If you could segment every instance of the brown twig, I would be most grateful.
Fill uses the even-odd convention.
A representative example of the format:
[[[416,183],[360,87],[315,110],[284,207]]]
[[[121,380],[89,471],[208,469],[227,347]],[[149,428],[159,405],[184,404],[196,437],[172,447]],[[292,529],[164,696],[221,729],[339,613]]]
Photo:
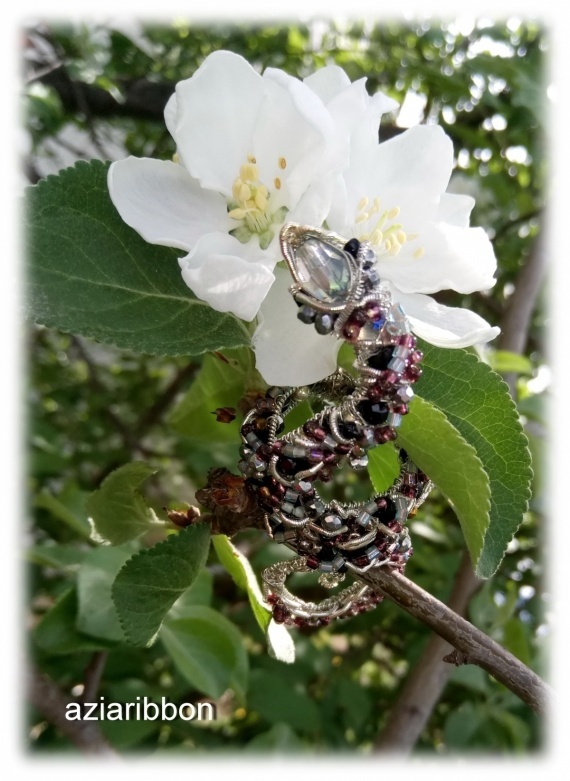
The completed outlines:
[[[497,643],[430,594],[399,573],[382,568],[378,568],[360,576],[360,579],[383,593],[407,612],[428,626],[460,652],[465,654],[467,661],[484,669],[536,712],[542,715],[550,709],[552,694],[550,687],[534,672]]]
[[[82,698],[83,702],[93,702],[98,692],[103,672],[107,661],[108,655],[108,651],[99,651],[94,653],[85,670],[84,681],[84,688]]]
[[[432,634],[420,658],[411,671],[397,700],[390,713],[385,726],[376,740],[375,747],[379,752],[409,752],[416,743],[447,683],[451,670],[448,663],[452,646],[438,634]],[[469,600],[479,586],[481,581],[475,577],[469,554],[465,552],[455,578],[448,607],[460,616],[464,616]]]
[[[57,728],[82,752],[86,754],[93,754],[109,758],[118,757],[102,735],[96,722],[77,720],[70,720],[66,719],[67,705],[78,702],[67,697],[57,684],[44,674],[32,666],[28,673],[28,698],[31,703],[51,724]]]

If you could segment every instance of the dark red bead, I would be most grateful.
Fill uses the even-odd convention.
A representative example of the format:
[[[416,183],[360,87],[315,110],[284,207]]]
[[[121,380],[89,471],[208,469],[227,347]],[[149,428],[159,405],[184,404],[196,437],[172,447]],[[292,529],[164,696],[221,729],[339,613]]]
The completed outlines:
[[[272,447],[272,453],[275,454],[279,454],[282,450],[283,446],[284,446],[282,441],[278,440],[277,440],[273,442]]]
[[[422,371],[419,367],[415,365],[411,365],[406,368],[403,374],[403,378],[409,382],[415,382],[422,375]]]
[[[392,412],[397,413],[395,414],[405,415],[407,414],[409,410],[407,405],[402,403],[401,404],[397,404],[392,406]]]
[[[343,455],[349,453],[351,449],[351,445],[338,444],[335,449],[338,454]]]
[[[419,363],[423,358],[423,352],[419,350],[415,350],[410,354],[408,359],[410,363],[415,364]]]
[[[315,448],[310,451],[308,455],[308,460],[314,463],[324,460],[324,452],[320,449]]]
[[[289,616],[289,611],[283,606],[278,604],[274,607],[273,612],[273,618],[276,623],[284,623]]]
[[[343,335],[346,340],[350,342],[356,341],[360,333],[361,327],[356,323],[348,321],[344,326],[342,330]]]
[[[315,556],[313,555],[306,558],[306,564],[309,568],[314,569],[318,569],[319,565],[319,559]]]
[[[411,334],[404,334],[398,338],[398,343],[403,346],[410,348],[414,348],[416,343],[415,337]]]
[[[372,401],[376,402],[380,401],[384,398],[385,394],[385,390],[381,387],[377,385],[372,385],[374,386],[369,387],[367,391],[367,397]]]
[[[381,319],[382,315],[382,311],[379,305],[374,302],[369,302],[364,310],[368,320],[373,321],[371,322]]]
[[[296,462],[291,459],[287,458],[280,458],[277,465],[279,471],[285,474],[293,474],[297,471],[297,467]]]
[[[367,556],[359,556],[353,560],[353,563],[358,567],[363,568],[367,566],[370,562]]]
[[[389,427],[384,427],[375,429],[374,436],[375,440],[380,444],[390,441],[394,440],[397,435],[393,428]]]
[[[388,386],[393,385],[400,379],[397,373],[391,370],[387,370],[382,372],[379,378],[379,382],[384,386]]]
[[[328,452],[324,454],[324,458],[323,459],[325,464],[336,464],[337,460],[337,456],[336,454],[331,452]]]
[[[268,604],[272,605],[276,605],[278,601],[278,597],[274,594],[273,595],[272,593],[267,596],[266,601]]]

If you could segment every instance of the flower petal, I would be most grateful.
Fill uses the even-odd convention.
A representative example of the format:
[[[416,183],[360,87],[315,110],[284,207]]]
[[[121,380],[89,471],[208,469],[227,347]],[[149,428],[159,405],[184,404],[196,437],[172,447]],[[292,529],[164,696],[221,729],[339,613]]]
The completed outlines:
[[[357,226],[355,222],[358,204],[364,196],[372,201],[379,197],[382,211],[398,207],[400,211],[398,222],[403,223],[405,231],[416,232],[428,220],[433,220],[450,177],[453,160],[453,145],[449,138],[439,126],[418,125],[407,130],[401,134],[379,145],[367,127],[360,128],[351,136],[350,168],[344,174],[346,184],[347,202],[344,224],[330,225],[333,229],[343,234],[358,235],[372,232],[380,214],[371,215],[370,220]],[[338,220],[339,210],[334,210]]]
[[[304,79],[304,83],[320,97],[322,101],[326,104],[344,90],[350,87],[351,82],[347,74],[340,66],[334,65],[329,65],[319,69]]]
[[[300,81],[276,69],[268,68],[263,75],[265,98],[260,110],[254,133],[254,154],[259,166],[261,180],[272,190],[275,177],[283,183],[278,197],[290,208],[294,208],[309,185],[344,163],[348,149],[348,140],[335,129],[331,116],[318,96]]]
[[[130,157],[111,164],[108,175],[108,183],[110,196],[122,219],[133,228],[149,243],[178,248],[189,251],[200,236],[206,232],[230,230],[232,226],[224,199],[216,193],[202,190],[197,181],[193,180],[183,167],[172,162],[143,158]]]
[[[197,297],[205,301],[218,311],[231,312],[241,319],[251,321],[256,315],[274,280],[274,276],[271,270],[274,261],[251,242],[243,244],[229,234],[212,233],[202,236],[189,255],[179,260],[183,279]]]
[[[435,300],[428,296],[417,294],[402,294],[397,291],[393,291],[395,297],[401,305],[410,322],[413,330],[417,335],[433,345],[448,348],[460,348],[485,343],[495,338],[500,332],[499,327],[492,327],[480,316],[468,309],[449,307],[439,304]]]
[[[296,386],[314,383],[332,374],[337,368],[336,358],[341,345],[341,341],[331,336],[319,335],[312,326],[301,323],[296,316],[298,308],[288,290],[292,280],[288,272],[283,269],[275,268],[275,282],[261,307],[258,318],[259,325],[253,337],[252,342],[256,357],[256,367],[268,384],[282,386]]]
[[[177,114],[178,110],[177,105],[177,96],[175,91],[169,99],[165,107],[164,112],[165,123],[170,134],[174,139],[176,132]]]
[[[209,55],[192,77],[177,84],[176,89],[177,120],[174,136],[181,159],[191,175],[200,181],[203,187],[215,190],[230,198],[232,185],[239,172],[240,166],[247,162],[247,155],[252,154],[251,141],[258,116],[258,111],[264,96],[263,79],[243,57],[227,51],[216,51]]]
[[[475,204],[475,199],[469,195],[449,193],[444,193],[441,197],[439,206],[436,217],[436,221],[444,222],[463,228],[469,227],[470,214]]]
[[[407,293],[431,293],[446,289],[451,289],[464,294],[490,289],[495,283],[494,275],[497,263],[492,245],[483,228],[463,228],[443,223],[425,225],[418,239],[407,250],[407,246],[396,256],[383,259],[378,262],[378,274],[392,282],[400,290]],[[426,253],[419,259],[414,258],[412,252],[418,247],[423,247]]]

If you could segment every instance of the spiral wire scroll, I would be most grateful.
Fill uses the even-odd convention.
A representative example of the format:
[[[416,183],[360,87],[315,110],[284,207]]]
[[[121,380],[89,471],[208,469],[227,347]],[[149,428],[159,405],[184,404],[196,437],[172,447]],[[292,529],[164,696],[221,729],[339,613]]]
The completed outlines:
[[[265,515],[265,524],[270,537],[295,552],[296,556],[266,569],[262,575],[265,600],[272,606],[274,621],[297,626],[318,626],[374,608],[383,597],[359,581],[317,603],[303,601],[285,588],[285,578],[294,573],[319,572],[319,584],[330,590],[339,585],[349,572],[360,574],[382,565],[402,571],[413,550],[405,521],[425,499],[433,485],[409,458],[404,450],[399,449],[400,473],[386,492],[359,503],[323,502],[314,484],[331,482],[335,469],[346,463],[355,470],[367,467],[369,449],[396,439],[396,430],[414,395],[411,386],[422,374],[418,364],[422,357],[405,315],[382,284],[374,267],[376,256],[368,243],[345,239],[333,233],[290,223],[281,228],[281,250],[294,280],[290,290],[299,308],[298,318],[314,327],[326,339],[328,334],[349,342],[355,350],[354,376],[340,369],[319,383],[295,388],[271,387],[247,415],[241,428],[242,446],[239,467]],[[283,435],[285,417],[297,404],[309,398],[321,409],[299,427]]]

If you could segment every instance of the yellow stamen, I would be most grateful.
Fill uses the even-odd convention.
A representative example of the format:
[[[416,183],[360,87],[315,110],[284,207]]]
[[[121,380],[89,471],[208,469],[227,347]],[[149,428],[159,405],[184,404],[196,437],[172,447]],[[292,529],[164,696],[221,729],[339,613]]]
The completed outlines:
[[[398,230],[395,234],[395,236],[399,243],[402,244],[406,243],[407,239],[407,237],[404,231],[402,230]]]
[[[247,184],[243,183],[239,189],[239,193],[238,198],[241,201],[248,201],[251,197],[251,189]]]
[[[232,186],[232,192],[233,196],[236,200],[240,200],[241,195],[241,189],[244,183],[238,176],[235,180]]]
[[[413,257],[416,259],[420,259],[424,256],[425,252],[425,247],[421,247],[413,253]]]
[[[246,214],[245,210],[240,208],[235,208],[229,212],[229,217],[236,220],[243,220]]]
[[[286,160],[284,157],[280,157],[278,162],[281,169],[285,169],[287,164]]]
[[[359,202],[357,208],[358,211],[361,211],[365,209],[369,202],[369,200],[365,195]]]
[[[277,190],[279,190],[281,187],[281,181],[280,179],[276,177],[274,180],[274,185]]]
[[[370,215],[366,212],[362,212],[357,216],[356,220],[356,224],[358,224],[363,223],[363,222],[368,220]]]
[[[388,219],[393,219],[399,215],[400,211],[400,207],[395,207],[388,211],[387,216]]]
[[[248,155],[247,158],[249,163],[254,164],[256,164],[256,158],[252,155]]]
[[[384,236],[383,232],[380,230],[376,230],[372,232],[371,239],[370,239],[372,244],[379,245],[381,244]]]
[[[265,211],[265,210],[267,206],[267,198],[259,192],[257,192],[254,199],[255,203],[255,204],[261,211]]]
[[[257,165],[252,163],[241,165],[240,170],[240,176],[243,180],[251,182],[255,182],[259,179],[259,174]]]

